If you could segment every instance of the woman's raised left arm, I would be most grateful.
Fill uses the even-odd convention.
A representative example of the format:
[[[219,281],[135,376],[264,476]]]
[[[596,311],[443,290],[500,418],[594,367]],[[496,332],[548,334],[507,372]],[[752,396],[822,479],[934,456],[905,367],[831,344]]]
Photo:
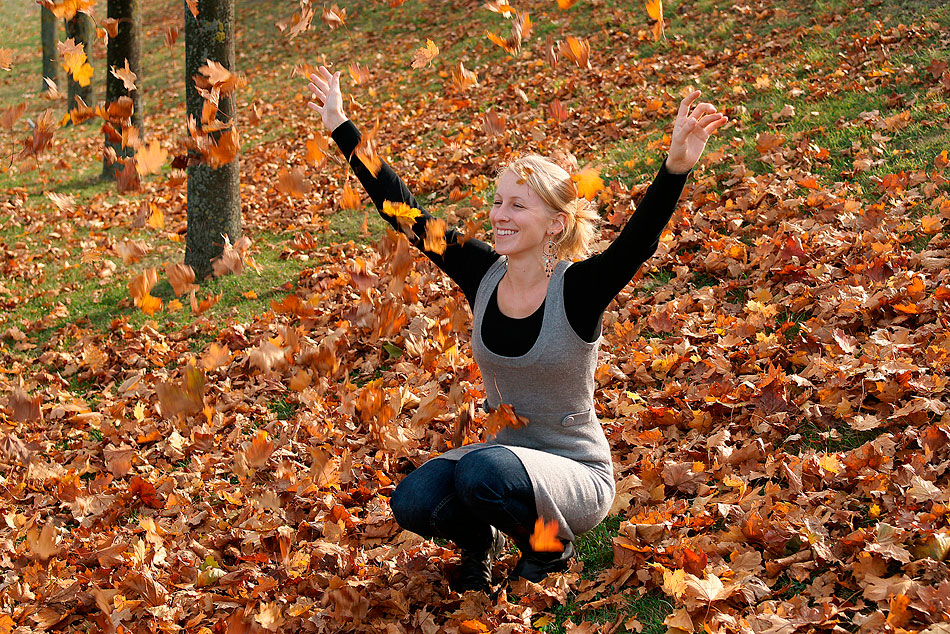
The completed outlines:
[[[565,279],[565,297],[569,320],[577,333],[589,340],[602,313],[610,302],[634,276],[639,268],[656,250],[659,238],[671,218],[689,173],[700,157],[710,136],[729,120],[710,103],[702,102],[690,110],[690,106],[701,92],[695,89],[681,101],[674,124],[669,153],[650,187],[616,239],[604,251],[568,268]]]

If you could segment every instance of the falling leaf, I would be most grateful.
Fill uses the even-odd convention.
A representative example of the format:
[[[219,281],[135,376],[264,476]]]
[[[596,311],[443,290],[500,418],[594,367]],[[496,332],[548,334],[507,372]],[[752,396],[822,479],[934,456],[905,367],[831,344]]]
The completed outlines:
[[[186,3],[193,17],[197,19],[198,15],[198,8],[197,4],[198,0],[186,0]]]
[[[75,197],[70,195],[53,192],[46,192],[46,197],[50,199],[60,211],[70,211],[74,209],[75,205]]]
[[[276,187],[281,193],[295,197],[303,197],[311,191],[311,187],[309,182],[305,180],[304,174],[301,168],[297,167],[290,170],[286,168],[281,168],[278,173],[278,183]]]
[[[47,521],[43,526],[42,531],[33,526],[27,534],[27,544],[31,553],[40,561],[47,561],[61,552],[62,548],[56,543],[56,529],[51,521]]]
[[[86,87],[90,85],[92,76],[94,73],[93,67],[89,64],[85,62],[77,71],[73,73],[73,77],[78,84],[82,87]]]
[[[172,48],[176,42],[179,36],[179,29],[177,25],[169,25],[165,27],[164,36],[164,45],[168,48]]]
[[[381,159],[378,157],[377,150],[376,136],[379,130],[379,120],[377,119],[373,128],[368,132],[363,134],[354,151],[355,154],[374,177],[378,175],[382,165]]]
[[[138,76],[130,70],[128,57],[126,58],[124,67],[117,70],[115,66],[110,66],[110,71],[112,75],[121,80],[126,90],[130,92],[136,90],[135,82]]]
[[[348,65],[348,71],[355,84],[357,85],[365,83],[369,81],[370,77],[368,69],[362,66],[358,63],[355,62]]]
[[[222,345],[212,342],[201,358],[200,362],[200,366],[207,371],[212,371],[220,367],[227,365],[231,360],[231,355],[230,351],[226,345]]]
[[[426,222],[424,239],[423,244],[424,249],[440,255],[444,253],[447,245],[445,236],[446,226],[444,220],[437,218],[431,218]]]
[[[422,68],[428,65],[439,53],[439,49],[431,39],[427,39],[424,47],[416,51],[411,66],[414,68]]]
[[[309,166],[319,169],[325,164],[328,150],[328,144],[326,139],[322,135],[318,135],[313,139],[308,139],[305,144],[306,148],[305,160]]]
[[[645,7],[650,18],[656,21],[656,23],[653,28],[654,41],[659,41],[664,35],[664,22],[662,0],[646,0]]]
[[[526,426],[530,422],[528,418],[516,414],[512,406],[506,403],[502,403],[490,413],[485,422],[485,428],[489,436],[494,436],[503,429],[508,428],[518,428]]]
[[[17,386],[10,395],[8,401],[8,408],[10,419],[16,422],[42,422],[43,418],[41,409],[42,397],[38,394],[35,396],[31,397],[21,388]]]
[[[564,548],[563,544],[557,536],[559,529],[559,524],[555,519],[547,523],[543,518],[539,517],[536,521],[533,533],[529,538],[529,542],[532,549],[537,552],[562,552]]]
[[[599,175],[599,171],[593,168],[586,167],[579,172],[572,175],[571,178],[576,184],[578,195],[588,200],[592,200],[604,187],[603,181]]]
[[[345,25],[346,15],[346,9],[340,9],[335,3],[329,8],[324,8],[321,18],[324,23],[328,25],[331,30],[338,27]]]
[[[340,204],[341,209],[359,209],[362,205],[361,196],[358,190],[352,187],[349,183],[345,183],[344,186]]]
[[[192,267],[186,264],[180,263],[169,263],[165,265],[165,271],[176,297],[180,297],[185,294],[197,289],[198,287],[194,284],[195,280],[195,273]]]
[[[0,69],[8,71],[12,70],[13,56],[12,50],[4,48],[0,48]]]
[[[27,104],[24,101],[15,106],[11,106],[0,112],[0,127],[11,131],[17,119],[25,112]]]
[[[590,53],[590,46],[587,40],[574,37],[575,36],[567,36],[566,42],[562,43],[559,49],[559,53],[572,61],[578,66],[582,68],[591,68],[589,59]]]
[[[460,92],[478,84],[478,80],[475,73],[465,68],[462,62],[459,62],[458,66],[452,69],[452,78],[453,86]]]
[[[152,203],[149,204],[150,213],[146,222],[147,226],[159,231],[165,228],[165,219],[164,214],[160,208]]]
[[[503,115],[499,115],[492,110],[487,110],[483,116],[483,127],[486,133],[490,136],[496,136],[502,134],[506,128],[507,122],[507,117]]]

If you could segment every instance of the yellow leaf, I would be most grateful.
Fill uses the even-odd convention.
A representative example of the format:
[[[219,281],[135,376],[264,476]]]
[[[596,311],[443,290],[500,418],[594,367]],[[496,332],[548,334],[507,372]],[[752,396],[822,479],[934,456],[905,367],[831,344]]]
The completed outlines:
[[[164,215],[160,208],[155,205],[150,203],[151,212],[147,220],[147,225],[152,228],[158,230],[164,229],[165,224]]]
[[[242,293],[242,296],[248,299],[255,299],[258,297],[257,293],[253,290],[249,290],[249,291]]]
[[[89,64],[85,63],[77,70],[79,71],[73,73],[73,77],[82,88],[90,85],[92,76],[94,71],[93,67]]]
[[[421,215],[421,209],[411,207],[405,203],[400,202],[392,203],[389,201],[384,201],[383,209],[383,213],[391,217],[402,218],[413,221]]]
[[[838,473],[840,469],[838,459],[836,454],[830,453],[832,454],[824,454],[819,460],[819,465],[828,472],[834,473]]]
[[[603,180],[600,178],[598,170],[591,168],[585,168],[576,174],[572,175],[572,179],[577,183],[578,195],[589,200],[593,199],[604,186]]]
[[[650,18],[661,21],[663,20],[662,0],[647,0],[645,7]]]
[[[143,312],[148,315],[152,315],[156,312],[162,309],[162,300],[148,294],[142,298],[139,304],[140,307]]]

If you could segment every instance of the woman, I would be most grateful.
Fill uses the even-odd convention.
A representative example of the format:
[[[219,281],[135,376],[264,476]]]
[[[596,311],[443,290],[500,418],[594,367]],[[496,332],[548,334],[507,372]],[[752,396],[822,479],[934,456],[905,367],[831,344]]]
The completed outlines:
[[[609,446],[594,411],[594,377],[604,309],[656,250],[658,239],[673,212],[687,176],[699,158],[710,135],[728,120],[709,103],[700,103],[689,110],[700,91],[694,91],[681,101],[673,130],[669,154],[650,188],[616,240],[604,252],[573,263],[571,259],[586,256],[595,231],[596,213],[578,193],[569,173],[551,161],[535,155],[518,158],[500,170],[490,216],[495,246],[447,230],[445,253],[435,253],[422,245],[430,215],[424,212],[414,223],[415,246],[456,282],[468,299],[474,315],[472,349],[486,388],[486,407],[490,412],[504,402],[529,421],[525,426],[504,428],[485,443],[463,445],[426,462],[401,481],[390,498],[393,515],[401,527],[427,537],[439,536],[454,541],[462,553],[454,590],[491,590],[492,562],[502,553],[505,533],[514,539],[522,554],[511,576],[538,582],[551,572],[567,569],[576,536],[595,527],[608,513],[614,499],[615,487]],[[419,209],[420,205],[386,162],[374,177],[354,153],[361,134],[343,113],[339,74],[322,67],[310,76],[311,108],[317,111],[382,216],[397,228],[397,220],[382,213],[384,201],[402,202]],[[557,523],[561,552],[535,552],[529,539],[538,518]]]

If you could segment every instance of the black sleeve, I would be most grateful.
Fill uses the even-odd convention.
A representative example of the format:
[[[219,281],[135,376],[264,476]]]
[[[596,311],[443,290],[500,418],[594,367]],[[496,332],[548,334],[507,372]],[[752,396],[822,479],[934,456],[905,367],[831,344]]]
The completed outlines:
[[[414,222],[410,241],[457,284],[466,296],[470,305],[474,305],[475,295],[482,277],[499,256],[488,243],[473,239],[464,241],[462,236],[455,228],[445,231],[446,248],[442,255],[424,248],[423,243],[427,224],[435,218],[422,208],[403,182],[384,160],[379,171],[375,177],[356,155],[354,151],[361,138],[358,128],[349,120],[334,129],[331,135],[379,212],[381,217],[391,224],[396,230],[400,230],[397,220],[383,213],[383,201],[404,203],[412,207],[420,209],[422,213]]]
[[[665,160],[657,175],[634,212],[616,239],[602,252],[571,266],[565,273],[564,289],[566,310],[569,321],[577,334],[586,340],[591,341],[601,315],[615,296],[629,283],[641,265],[655,253],[660,236],[672,216],[689,174],[673,174],[667,171]]]

